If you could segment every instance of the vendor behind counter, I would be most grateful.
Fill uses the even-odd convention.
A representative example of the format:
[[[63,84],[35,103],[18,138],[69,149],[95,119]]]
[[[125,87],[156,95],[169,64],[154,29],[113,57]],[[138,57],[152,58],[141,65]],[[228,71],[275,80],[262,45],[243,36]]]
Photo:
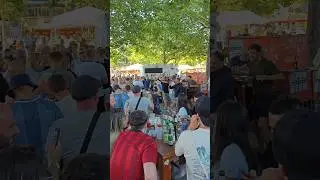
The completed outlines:
[[[248,74],[254,77],[253,86],[253,96],[248,98],[253,98],[253,102],[252,107],[256,107],[250,110],[256,113],[252,116],[256,119],[262,117],[268,117],[268,109],[272,101],[277,98],[277,94],[273,88],[273,84],[274,80],[262,80],[257,77],[263,75],[271,76],[279,74],[280,72],[279,70],[273,62],[264,58],[262,54],[262,47],[257,44],[252,44],[248,50],[248,57],[249,61],[245,64],[237,68],[240,72]]]

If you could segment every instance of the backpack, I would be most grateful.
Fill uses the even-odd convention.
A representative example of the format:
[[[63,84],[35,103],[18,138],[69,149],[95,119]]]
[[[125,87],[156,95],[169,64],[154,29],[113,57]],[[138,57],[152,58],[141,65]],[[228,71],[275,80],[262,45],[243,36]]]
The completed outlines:
[[[114,108],[117,109],[124,109],[125,102],[129,99],[129,96],[125,93],[122,93],[118,94],[114,94],[115,103]]]

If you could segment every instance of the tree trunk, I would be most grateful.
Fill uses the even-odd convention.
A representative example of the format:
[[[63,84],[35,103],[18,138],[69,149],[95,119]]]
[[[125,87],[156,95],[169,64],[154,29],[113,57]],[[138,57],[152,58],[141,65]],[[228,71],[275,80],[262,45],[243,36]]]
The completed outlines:
[[[309,60],[310,64],[313,64],[313,62],[312,62],[317,53],[317,52],[320,47],[320,18],[319,20],[320,14],[320,1],[318,0],[309,0],[308,17],[308,21],[307,34],[309,49]]]

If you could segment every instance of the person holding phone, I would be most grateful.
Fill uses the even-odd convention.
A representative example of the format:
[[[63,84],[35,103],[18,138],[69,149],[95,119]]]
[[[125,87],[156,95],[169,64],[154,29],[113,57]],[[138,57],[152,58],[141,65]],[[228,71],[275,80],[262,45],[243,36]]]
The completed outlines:
[[[187,175],[187,179],[193,179],[206,180],[210,179],[210,126],[212,125],[212,121],[210,111],[210,106],[206,105],[210,103],[210,98],[203,96],[197,100],[195,108],[196,112],[191,118],[190,124],[188,130],[182,132],[178,139],[177,143],[175,145],[175,152],[176,156],[180,156],[184,155],[186,162]]]

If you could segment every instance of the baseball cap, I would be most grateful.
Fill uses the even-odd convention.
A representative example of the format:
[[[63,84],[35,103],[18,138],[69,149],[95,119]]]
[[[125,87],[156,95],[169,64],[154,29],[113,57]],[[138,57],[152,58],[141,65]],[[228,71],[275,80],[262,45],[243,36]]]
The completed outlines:
[[[141,87],[136,85],[134,87],[133,85],[132,92],[135,93],[140,93],[141,91]]]
[[[210,126],[211,122],[210,115],[211,117],[210,108],[210,98],[206,96],[202,96],[198,98],[195,105],[195,112],[199,115],[201,120],[204,125],[209,126]]]
[[[273,139],[273,150],[275,158],[282,165],[288,173],[288,175],[291,174],[312,178],[319,178],[318,166],[320,161],[320,144],[316,142],[315,138],[320,136],[320,120],[320,114],[317,112],[313,112],[309,110],[301,109],[303,110],[295,110],[288,113],[285,113],[281,120],[277,124],[274,130]]]
[[[18,74],[20,75],[16,75],[11,78],[10,83],[10,89],[8,90],[8,94],[14,93],[13,92],[13,90],[20,87],[25,86],[29,86],[35,89],[38,87],[38,86],[31,81],[30,77],[26,74]]]
[[[137,111],[132,111],[134,112],[130,113],[129,118],[129,124],[132,126],[138,126],[143,125],[147,122],[148,118],[148,114],[147,116],[146,112],[139,110],[135,110]]]
[[[98,94],[100,87],[101,89],[101,85],[100,81],[88,75],[80,75],[82,76],[78,76],[74,81],[72,85],[71,91],[72,97],[75,100],[80,101],[84,100],[97,96],[97,92]]]

